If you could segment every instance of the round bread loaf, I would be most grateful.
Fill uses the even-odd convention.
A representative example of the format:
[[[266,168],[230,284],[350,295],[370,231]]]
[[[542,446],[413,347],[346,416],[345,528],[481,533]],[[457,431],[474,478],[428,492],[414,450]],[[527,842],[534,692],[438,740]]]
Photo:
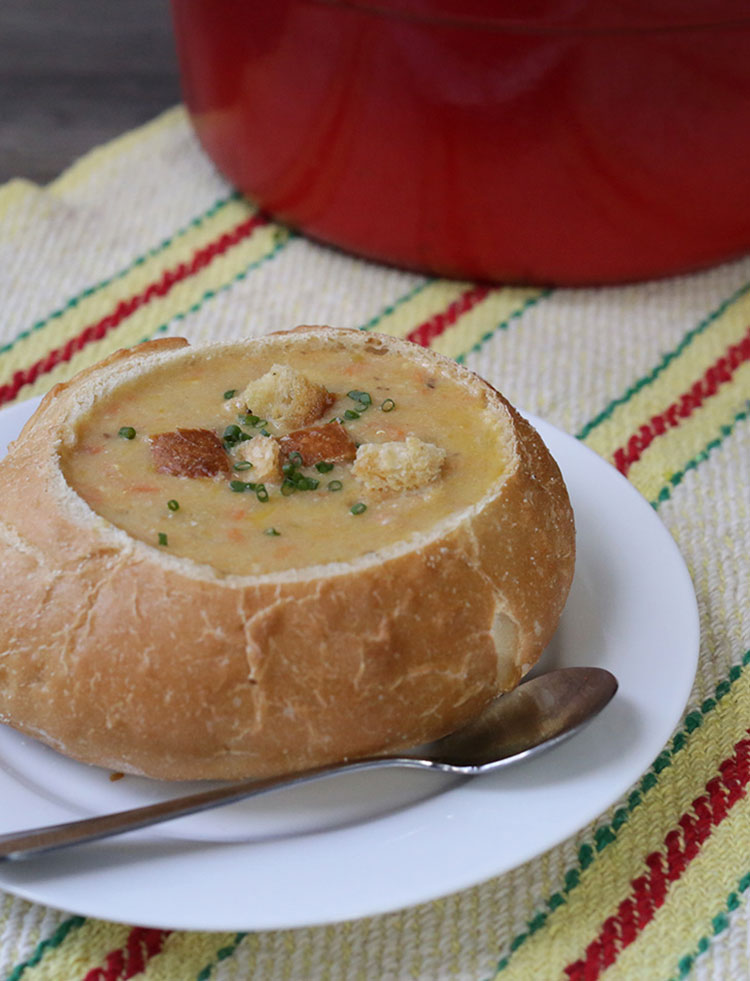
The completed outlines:
[[[490,385],[451,360],[405,341],[351,330],[300,328],[241,343],[192,348],[183,339],[161,339],[119,352],[51,390],[0,464],[0,720],[88,764],[164,779],[238,778],[280,773],[433,740],[466,723],[499,693],[511,689],[538,659],[556,628],[572,580],[575,548],[573,516],[561,473],[535,430]],[[210,492],[236,524],[210,523],[204,545],[190,537],[193,498]],[[207,378],[230,389],[219,393],[213,425],[196,428],[193,392],[205,391]],[[193,470],[194,432],[209,432],[213,464]],[[271,450],[282,472],[255,483],[247,475],[267,464]],[[127,424],[142,402],[155,417],[135,429]],[[163,524],[157,533],[144,517],[151,506]],[[169,453],[178,432],[189,458]],[[251,400],[273,408],[274,417],[260,418]],[[330,360],[333,384],[323,385]],[[144,473],[122,477],[129,466]]]

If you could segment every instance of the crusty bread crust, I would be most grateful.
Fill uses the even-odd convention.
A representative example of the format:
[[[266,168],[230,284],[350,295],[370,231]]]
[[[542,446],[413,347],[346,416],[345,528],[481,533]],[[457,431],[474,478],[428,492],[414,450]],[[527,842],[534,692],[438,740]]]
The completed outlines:
[[[203,356],[177,339],[157,340],[117,354],[50,392],[0,465],[0,587],[0,719],[75,758],[112,769],[166,779],[234,778],[283,772],[431,740],[465,723],[499,692],[511,689],[537,660],[557,625],[572,580],[575,548],[573,514],[560,472],[535,430],[488,384],[447,358],[391,337],[314,327],[284,334],[284,344],[313,343],[388,348],[480,391],[505,428],[512,465],[476,505],[450,517],[413,543],[402,543],[353,561],[253,577],[231,576],[137,541],[93,512],[67,484],[60,468],[59,447],[73,441],[73,422],[101,394],[167,360]],[[279,346],[279,334],[246,343]]]

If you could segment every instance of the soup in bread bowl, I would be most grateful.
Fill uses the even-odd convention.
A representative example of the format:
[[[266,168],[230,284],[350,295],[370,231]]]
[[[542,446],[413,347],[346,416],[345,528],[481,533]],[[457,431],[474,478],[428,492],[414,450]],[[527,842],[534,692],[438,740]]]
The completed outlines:
[[[0,720],[81,761],[162,779],[236,778],[281,773],[430,741],[471,720],[495,695],[513,688],[539,657],[556,627],[572,580],[575,552],[574,518],[561,473],[535,430],[486,382],[452,360],[408,342],[358,331],[308,327],[247,341],[193,348],[181,339],[161,339],[120,352],[51,390],[0,464],[0,566],[3,612],[0,622]]]

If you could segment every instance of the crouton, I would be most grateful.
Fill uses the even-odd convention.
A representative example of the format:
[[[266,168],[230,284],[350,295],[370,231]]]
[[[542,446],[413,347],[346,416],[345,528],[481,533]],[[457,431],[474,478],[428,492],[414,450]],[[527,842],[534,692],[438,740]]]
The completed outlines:
[[[318,419],[335,400],[334,396],[323,387],[310,381],[305,375],[285,365],[274,364],[265,374],[249,383],[240,396],[240,401],[250,412],[269,419],[282,428],[292,429],[304,426]]]
[[[238,459],[252,463],[252,470],[249,476],[252,481],[276,483],[280,483],[283,478],[281,467],[281,449],[279,443],[274,437],[259,435],[250,440],[241,443],[235,453]]]
[[[355,459],[356,444],[340,422],[332,421],[322,426],[298,430],[280,438],[281,451],[287,459],[292,453],[299,453],[304,466],[310,466],[320,461],[335,462],[348,462]]]
[[[403,442],[367,443],[358,447],[351,473],[370,491],[403,491],[417,489],[435,480],[439,475],[446,457],[446,451],[431,443],[425,442],[413,436],[407,436]]]
[[[228,474],[230,468],[229,459],[220,439],[213,431],[205,429],[178,429],[174,431],[151,435],[149,439],[152,458],[157,472],[194,478],[201,477],[212,477],[221,474]]]

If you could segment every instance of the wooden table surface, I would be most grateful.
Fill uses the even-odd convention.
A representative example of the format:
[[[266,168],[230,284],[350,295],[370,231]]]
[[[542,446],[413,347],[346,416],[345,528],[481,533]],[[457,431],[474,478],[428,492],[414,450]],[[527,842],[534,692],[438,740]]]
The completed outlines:
[[[0,183],[19,176],[43,184],[58,175],[70,163],[87,150],[148,120],[181,100],[168,0],[0,0]]]

